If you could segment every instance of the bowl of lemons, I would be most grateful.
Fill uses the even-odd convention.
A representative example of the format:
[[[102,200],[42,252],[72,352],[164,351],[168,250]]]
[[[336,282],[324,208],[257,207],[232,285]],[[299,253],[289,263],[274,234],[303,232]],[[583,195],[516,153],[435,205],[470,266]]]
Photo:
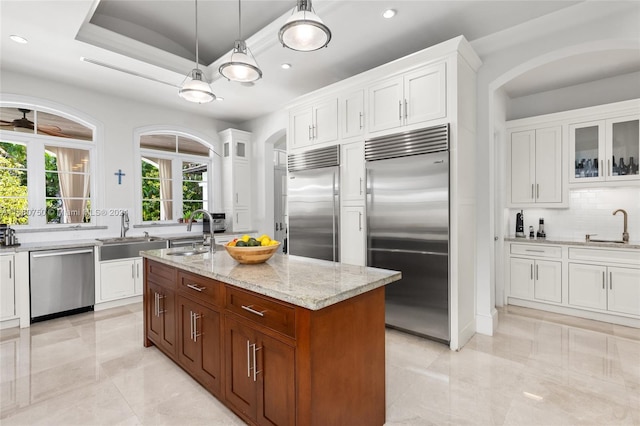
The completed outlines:
[[[245,234],[240,238],[232,240],[224,246],[229,255],[238,262],[242,264],[257,264],[266,262],[279,248],[281,242],[271,239],[268,235],[264,234],[256,239]]]

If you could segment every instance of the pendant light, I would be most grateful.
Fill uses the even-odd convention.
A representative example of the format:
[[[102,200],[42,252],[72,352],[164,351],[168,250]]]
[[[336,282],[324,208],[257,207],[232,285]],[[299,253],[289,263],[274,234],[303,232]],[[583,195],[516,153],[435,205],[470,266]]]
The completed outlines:
[[[231,81],[244,82],[252,82],[262,78],[262,73],[253,55],[246,45],[246,42],[242,39],[241,28],[241,0],[238,0],[238,38],[234,43],[234,47],[229,60],[221,65],[219,69],[220,74]]]
[[[297,0],[297,5],[292,14],[279,31],[279,39],[283,46],[298,51],[313,51],[327,46],[331,38],[331,31],[314,12],[312,7],[311,0]]]
[[[195,14],[196,52],[196,58],[195,67],[186,77],[179,91],[179,95],[185,100],[196,103],[207,103],[213,101],[216,97],[213,93],[210,86],[203,78],[203,74],[199,67],[198,42],[198,30],[197,7],[197,0],[195,0]]]

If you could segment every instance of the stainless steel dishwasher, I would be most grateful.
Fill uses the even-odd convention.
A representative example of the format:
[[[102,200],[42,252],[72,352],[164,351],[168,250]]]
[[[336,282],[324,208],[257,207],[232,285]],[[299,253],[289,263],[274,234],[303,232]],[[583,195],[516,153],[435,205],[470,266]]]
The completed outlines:
[[[30,252],[30,292],[31,322],[35,322],[92,310],[95,302],[95,263],[93,246],[69,249],[59,249]]]

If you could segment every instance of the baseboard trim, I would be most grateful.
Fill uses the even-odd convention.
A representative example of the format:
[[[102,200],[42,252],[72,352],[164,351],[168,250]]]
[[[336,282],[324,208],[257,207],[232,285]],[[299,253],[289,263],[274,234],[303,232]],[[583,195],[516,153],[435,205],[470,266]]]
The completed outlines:
[[[476,315],[476,332],[484,335],[493,336],[498,324],[498,314],[497,310],[493,307],[489,315],[479,314]]]

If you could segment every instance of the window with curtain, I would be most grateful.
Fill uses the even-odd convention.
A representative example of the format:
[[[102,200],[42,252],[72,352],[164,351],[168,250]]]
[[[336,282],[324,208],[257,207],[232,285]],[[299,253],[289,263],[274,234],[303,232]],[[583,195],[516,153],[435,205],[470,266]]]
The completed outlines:
[[[140,139],[141,165],[141,185],[140,189],[142,217],[144,222],[173,221],[190,217],[191,212],[201,208],[208,209],[209,191],[209,180],[211,164],[209,148],[205,144],[182,135],[161,133],[142,135]]]
[[[0,223],[33,227],[62,224],[84,224],[92,222],[91,206],[92,160],[95,150],[93,130],[81,123],[55,113],[29,108],[0,106]]]

